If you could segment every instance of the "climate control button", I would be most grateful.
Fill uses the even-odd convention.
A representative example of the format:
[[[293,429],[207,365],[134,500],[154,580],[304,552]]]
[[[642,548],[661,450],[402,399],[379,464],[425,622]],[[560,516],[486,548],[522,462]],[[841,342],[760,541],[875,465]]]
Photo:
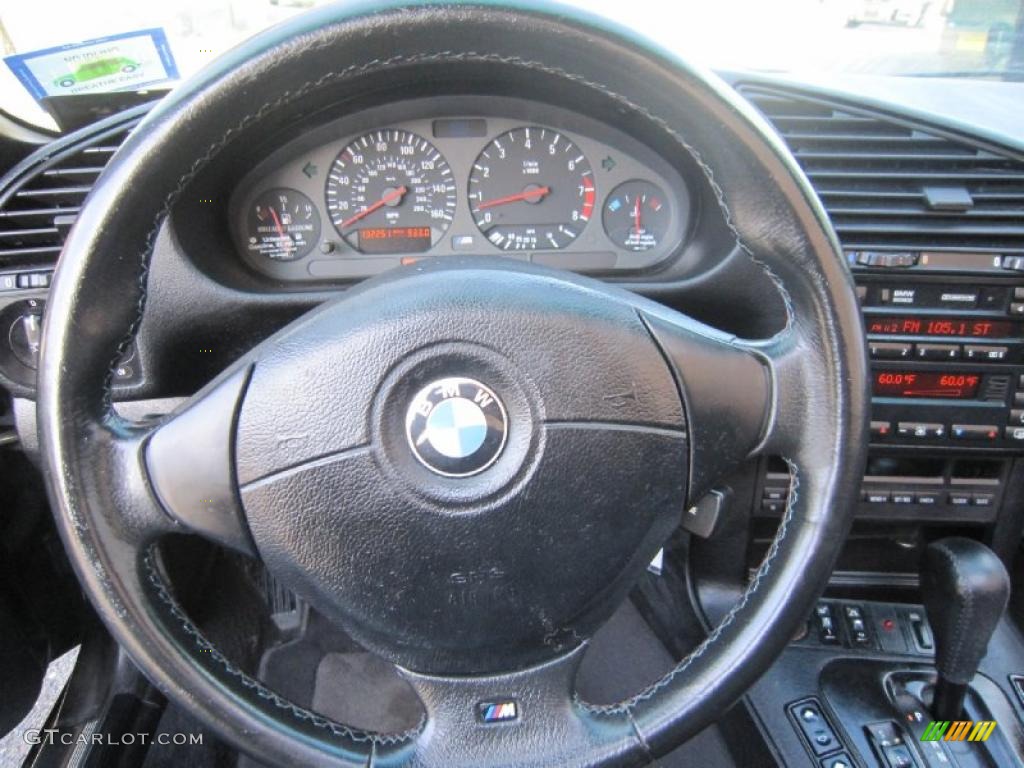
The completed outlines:
[[[999,428],[994,425],[962,424],[953,424],[949,433],[953,439],[964,440],[979,440],[994,441],[999,438]]]
[[[909,437],[917,439],[944,438],[946,435],[945,425],[937,423],[905,422],[899,422],[897,428],[897,434],[901,437]]]

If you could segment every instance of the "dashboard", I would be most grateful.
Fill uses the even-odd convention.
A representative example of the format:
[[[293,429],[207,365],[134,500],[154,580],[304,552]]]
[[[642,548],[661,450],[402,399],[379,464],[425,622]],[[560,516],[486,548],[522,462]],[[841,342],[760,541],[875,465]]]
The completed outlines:
[[[359,279],[429,256],[497,255],[590,273],[642,271],[663,263],[684,246],[693,218],[693,195],[681,175],[659,155],[629,135],[606,124],[548,104],[503,97],[417,98],[361,111],[322,126],[277,148],[239,183],[231,199],[229,214],[237,253],[251,268],[273,279],[289,282]]]
[[[256,342],[345,287],[421,258],[506,257],[569,269],[618,282],[711,324],[749,338],[767,337],[785,320],[784,308],[763,274],[737,248],[707,179],[687,153],[638,117],[582,98],[557,100],[544,90],[491,83],[473,93],[386,93],[280,126],[210,167],[180,200],[155,245],[147,313],[137,342],[114,372],[115,393],[136,400],[195,391]],[[1004,527],[1024,508],[1024,229],[1024,141],[1000,128],[1019,103],[1019,91],[1008,84],[984,111],[967,98],[972,84],[914,82],[912,90],[898,78],[877,78],[842,89],[817,87],[782,77],[725,74],[739,94],[776,129],[818,192],[857,284],[872,367],[872,434],[856,530],[839,573],[897,571],[912,558],[893,541],[919,548],[928,538],[958,526]],[[68,224],[63,212],[81,205],[88,184],[75,191],[63,180],[111,154],[145,110],[136,110],[60,140],[12,171],[0,186],[0,213],[10,228],[23,226],[17,245],[0,249],[0,316],[9,349],[0,348],[0,383],[29,404],[48,280]],[[731,562],[757,562],[786,503],[787,467],[766,459],[747,475],[747,499],[754,526],[749,546],[731,554]],[[39,228],[42,200],[53,201],[54,227]],[[167,336],[176,338],[170,354],[156,354]]]
[[[148,295],[136,342],[115,364],[111,383],[117,401],[137,403],[139,416],[162,412],[169,399],[196,391],[256,343],[350,285],[428,257],[459,259],[498,256],[624,281],[630,288],[737,335],[767,339],[780,324],[779,294],[749,257],[773,244],[770,230],[745,253],[714,198],[717,190],[686,153],[632,115],[579,100],[572,104],[501,95],[495,92],[399,98],[316,112],[235,147],[191,181],[154,240]],[[1006,556],[1020,541],[1024,503],[1024,226],[1024,154],[1008,142],[995,142],[938,119],[852,95],[747,75],[733,85],[786,142],[829,214],[860,301],[870,362],[870,443],[853,526],[831,579],[836,586],[874,588],[913,585],[917,562],[929,541],[955,533],[984,538]],[[0,383],[16,396],[11,416],[20,435],[34,435],[34,385],[46,291],[74,202],[63,199],[67,170],[87,167],[76,153],[108,147],[126,126],[112,125],[92,132],[89,144],[70,144],[0,181],[0,218],[24,226],[22,257],[0,252],[0,326],[8,345],[0,348]],[[795,491],[790,466],[778,457],[758,457],[708,495],[723,504],[723,525],[708,546],[694,546],[694,578],[717,584],[738,584],[762,566]],[[56,250],[50,260],[40,250],[39,199],[53,200]]]

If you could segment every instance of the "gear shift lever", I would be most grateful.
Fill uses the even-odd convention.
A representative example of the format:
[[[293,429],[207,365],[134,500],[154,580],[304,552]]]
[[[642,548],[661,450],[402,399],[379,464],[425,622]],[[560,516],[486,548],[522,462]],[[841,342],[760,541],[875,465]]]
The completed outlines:
[[[931,713],[936,720],[962,720],[964,697],[1008,601],[1010,588],[1009,577],[1003,564],[993,552],[981,543],[966,538],[952,537],[933,542],[926,549],[921,577],[921,585],[925,607],[935,640],[938,676]]]

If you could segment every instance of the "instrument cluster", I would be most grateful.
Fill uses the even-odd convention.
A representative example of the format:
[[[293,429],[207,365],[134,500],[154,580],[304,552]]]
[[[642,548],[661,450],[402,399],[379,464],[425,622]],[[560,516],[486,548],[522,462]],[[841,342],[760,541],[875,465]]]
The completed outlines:
[[[274,278],[295,281],[363,278],[427,255],[500,255],[591,273],[643,270],[662,263],[683,245],[692,220],[692,198],[680,174],[650,149],[617,129],[555,107],[517,100],[454,97],[405,102],[355,114],[316,129],[274,152],[245,178],[231,200],[233,231],[239,251],[249,265]]]

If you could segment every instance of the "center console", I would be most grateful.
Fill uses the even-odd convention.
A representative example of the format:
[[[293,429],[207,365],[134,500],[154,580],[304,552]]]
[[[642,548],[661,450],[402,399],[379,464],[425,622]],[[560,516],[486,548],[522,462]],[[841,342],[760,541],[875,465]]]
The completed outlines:
[[[988,525],[997,521],[1007,502],[1013,461],[1024,453],[1024,259],[993,254],[848,251],[862,309],[871,365],[872,414],[869,458],[857,510],[857,519],[890,522],[933,522],[951,524]],[[788,474],[782,463],[765,461],[760,472],[756,515],[777,517],[785,505]]]
[[[1020,544],[1024,503],[1024,258],[988,253],[847,251],[863,316],[870,361],[871,419],[869,452],[852,530],[825,593],[802,632],[749,696],[748,705],[784,764],[842,768],[862,765],[898,768],[1024,765],[1024,641],[998,605],[982,616],[978,609],[989,585],[964,586],[979,562],[1008,567]],[[762,459],[752,491],[754,518],[746,568],[755,569],[771,542],[788,499],[790,475],[782,460]],[[935,559],[950,543],[960,542],[964,555]],[[935,574],[947,576],[941,589],[935,586]],[[938,734],[943,722],[952,736]]]

